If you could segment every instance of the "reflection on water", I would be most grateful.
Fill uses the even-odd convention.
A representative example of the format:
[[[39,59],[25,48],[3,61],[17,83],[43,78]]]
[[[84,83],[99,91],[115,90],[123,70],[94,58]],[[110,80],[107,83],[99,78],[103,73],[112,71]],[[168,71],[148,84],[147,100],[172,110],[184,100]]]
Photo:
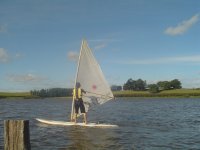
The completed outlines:
[[[89,149],[87,148],[94,149],[103,149],[107,148],[108,149],[115,145],[114,143],[116,142],[114,138],[114,137],[113,133],[112,133],[107,130],[107,131],[103,129],[103,130],[94,129],[90,129],[79,127],[74,127],[69,133],[73,140],[73,143],[67,145],[68,149],[74,150],[75,149]],[[67,132],[66,134],[68,134]],[[113,148],[115,148],[114,146]]]
[[[105,104],[92,111],[88,115],[89,122],[95,122],[115,124],[119,125],[119,128],[95,128],[74,126],[68,127],[48,125],[37,122],[34,118],[39,118],[57,120],[69,120],[70,116],[71,102],[70,100],[55,98],[49,99],[17,100],[8,100],[0,99],[0,149],[3,149],[3,120],[12,119],[25,119],[30,120],[30,132],[31,146],[32,150],[44,149],[47,150],[91,150],[114,149],[118,150],[141,149],[154,149],[158,150],[173,149],[199,149],[200,147],[200,99],[163,99],[123,98],[112,101]]]

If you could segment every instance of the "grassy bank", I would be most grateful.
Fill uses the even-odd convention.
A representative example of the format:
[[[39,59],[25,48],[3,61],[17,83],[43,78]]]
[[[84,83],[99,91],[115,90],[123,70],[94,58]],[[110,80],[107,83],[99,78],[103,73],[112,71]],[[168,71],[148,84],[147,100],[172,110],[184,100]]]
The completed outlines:
[[[147,91],[117,91],[113,92],[114,96],[117,97],[200,97],[200,90],[190,89],[178,89],[176,90],[168,90],[162,91],[158,93],[150,93]]]
[[[147,91],[117,91],[113,92],[114,96],[117,97],[200,97],[200,90],[190,89],[178,89],[176,90],[168,90],[162,91],[158,93],[152,94],[154,93],[150,93]],[[0,98],[36,98],[29,93],[31,92],[0,92]]]
[[[0,98],[33,98],[33,96],[29,93],[31,92],[0,92]]]

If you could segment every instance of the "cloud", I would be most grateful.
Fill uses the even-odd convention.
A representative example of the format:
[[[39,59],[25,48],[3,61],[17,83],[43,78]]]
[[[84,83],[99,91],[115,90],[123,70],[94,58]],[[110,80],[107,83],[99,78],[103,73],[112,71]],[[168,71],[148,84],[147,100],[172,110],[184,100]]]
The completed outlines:
[[[7,63],[13,61],[13,60],[17,60],[23,57],[23,55],[19,53],[13,54],[8,53],[8,51],[6,49],[2,48],[0,48],[0,64],[3,63]]]
[[[32,73],[29,73],[25,74],[7,74],[5,78],[7,81],[6,86],[0,87],[0,90],[11,91],[28,91],[36,89],[38,90],[43,89],[50,88],[61,87],[65,87],[66,85],[66,81],[50,79],[50,78],[39,75],[37,75]]]
[[[87,41],[94,42],[105,42],[103,43],[107,42],[105,43],[110,42],[118,42],[120,40],[110,38],[107,38],[103,39],[91,39]]]
[[[15,58],[19,58],[23,56],[19,53],[16,53],[15,56]]]
[[[0,33],[3,32],[7,32],[7,26],[5,25],[0,25]]]
[[[98,45],[97,45],[93,48],[97,50],[97,49],[101,49],[107,46],[105,45],[107,44],[103,43]]]
[[[181,79],[181,80],[183,84],[182,86],[186,88],[200,88],[200,78],[198,77],[194,78],[187,78]]]
[[[117,61],[116,63],[122,64],[137,65],[144,65],[159,64],[164,64],[179,63],[200,63],[200,55],[195,55],[193,56],[184,56],[170,57],[166,57],[151,59],[136,60],[124,61]]]
[[[5,63],[9,61],[9,56],[7,52],[4,48],[0,48],[0,63]]]
[[[33,82],[37,83],[35,82],[40,82],[44,80],[46,80],[46,78],[40,77],[33,74],[26,74],[22,75],[24,74],[19,75],[15,74],[11,74],[7,76],[7,79],[12,82],[25,83],[32,83],[30,82],[35,83]]]
[[[106,46],[113,42],[119,42],[120,40],[112,38],[106,38],[102,39],[91,39],[87,41],[95,43],[96,47],[95,45],[93,49],[96,50],[105,48]]]
[[[74,61],[78,61],[79,55],[77,52],[71,51],[69,53],[68,51],[67,57],[69,60]]]
[[[167,34],[173,36],[180,35],[184,33],[192,27],[192,25],[194,25],[199,19],[199,14],[197,14],[193,16],[188,20],[186,20],[180,23],[175,27],[169,27],[165,30],[165,34]]]

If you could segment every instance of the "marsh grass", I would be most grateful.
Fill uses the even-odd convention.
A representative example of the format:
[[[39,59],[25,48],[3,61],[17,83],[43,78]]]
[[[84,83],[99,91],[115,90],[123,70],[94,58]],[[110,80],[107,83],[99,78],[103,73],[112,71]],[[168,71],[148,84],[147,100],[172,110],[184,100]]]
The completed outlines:
[[[115,97],[200,97],[200,89],[177,89],[175,90],[169,90],[161,91],[158,93],[151,93],[148,91],[114,91],[113,93]],[[30,92],[0,92],[0,98],[37,98],[34,96],[32,96]]]
[[[192,89],[177,89],[175,90],[169,90],[161,91],[158,93],[151,93],[148,91],[117,91],[113,92],[114,96],[117,97],[200,97],[200,90]]]
[[[10,98],[14,97],[17,98],[15,97],[24,98],[30,98],[33,96],[29,93],[31,92],[0,92],[0,98]]]

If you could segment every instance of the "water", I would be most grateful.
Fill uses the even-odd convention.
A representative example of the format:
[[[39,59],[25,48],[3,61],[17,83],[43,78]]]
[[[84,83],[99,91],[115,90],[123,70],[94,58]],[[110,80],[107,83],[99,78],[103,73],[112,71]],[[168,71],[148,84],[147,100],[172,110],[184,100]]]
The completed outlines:
[[[92,111],[88,114],[88,118],[89,122],[95,122],[117,124],[120,128],[106,129],[99,128],[77,127],[75,126],[69,127],[45,125],[37,122],[34,118],[38,118],[58,120],[68,120],[70,115],[71,103],[70,99],[67,100],[63,98],[51,98],[49,99],[20,99],[16,100],[14,99],[0,100],[0,149],[3,149],[3,120],[16,119],[30,120],[30,137],[32,150],[44,149],[45,150],[105,150],[109,149],[124,150],[138,149],[145,150],[167,150],[200,149],[200,99],[196,98],[179,99],[171,98],[166,99],[164,98],[118,98],[117,100],[109,102]]]

